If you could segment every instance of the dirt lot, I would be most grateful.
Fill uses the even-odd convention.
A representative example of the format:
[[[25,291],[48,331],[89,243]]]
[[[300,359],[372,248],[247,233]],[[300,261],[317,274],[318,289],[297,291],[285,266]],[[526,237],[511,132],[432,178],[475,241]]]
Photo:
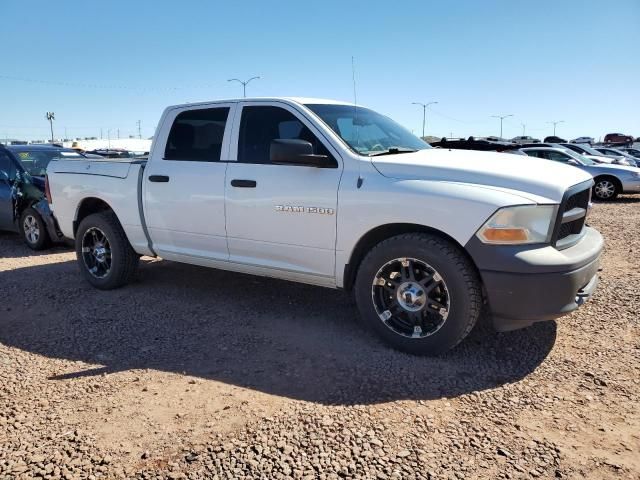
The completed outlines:
[[[477,328],[459,348],[438,359],[415,358],[388,349],[358,327],[354,304],[346,293],[159,261],[145,261],[136,283],[118,291],[102,292],[91,289],[78,275],[72,252],[60,247],[36,256],[13,235],[0,233],[0,478],[380,478],[640,478],[640,197],[623,197],[614,204],[596,204],[589,220],[607,239],[600,289],[593,300],[568,318],[498,335],[486,327]]]

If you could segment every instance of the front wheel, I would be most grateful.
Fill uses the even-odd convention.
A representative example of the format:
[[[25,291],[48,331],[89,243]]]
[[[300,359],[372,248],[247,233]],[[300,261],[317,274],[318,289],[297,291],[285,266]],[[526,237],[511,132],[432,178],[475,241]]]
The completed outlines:
[[[381,242],[368,253],[361,264],[356,278],[355,295],[363,322],[394,348],[408,353],[420,355],[436,355],[451,349],[463,340],[472,329],[479,317],[482,301],[480,281],[473,265],[457,246],[437,236],[423,233],[411,233],[393,237]]]
[[[139,257],[132,248],[121,226],[113,212],[100,212],[88,216],[81,221],[76,234],[75,241],[77,260],[82,273],[86,280],[94,287],[105,290],[114,289],[122,286],[130,281],[134,274],[138,265]]]
[[[24,240],[28,247],[34,250],[43,250],[49,245],[50,241],[45,223],[39,213],[33,208],[29,207],[24,210],[20,218],[20,232]]]
[[[610,178],[605,177],[596,179],[593,189],[593,194],[598,200],[605,201],[614,200],[618,195],[620,193],[619,188],[615,181]]]

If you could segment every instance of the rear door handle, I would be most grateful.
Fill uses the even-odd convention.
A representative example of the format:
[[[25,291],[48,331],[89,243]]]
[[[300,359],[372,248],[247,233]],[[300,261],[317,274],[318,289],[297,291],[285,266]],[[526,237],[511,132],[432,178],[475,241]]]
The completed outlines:
[[[150,182],[160,182],[164,183],[169,182],[170,177],[166,175],[150,175],[148,178]]]
[[[231,180],[231,186],[235,187],[244,188],[254,188],[257,186],[257,182],[255,180],[239,179],[235,179]]]

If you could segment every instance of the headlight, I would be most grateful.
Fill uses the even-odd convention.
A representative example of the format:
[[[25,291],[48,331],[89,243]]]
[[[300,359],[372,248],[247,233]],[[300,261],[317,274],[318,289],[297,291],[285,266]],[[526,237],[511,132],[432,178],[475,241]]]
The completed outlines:
[[[484,243],[495,244],[517,244],[546,243],[550,242],[557,210],[557,205],[533,205],[529,206],[522,206],[506,207],[499,210],[483,225],[477,233],[478,238]]]

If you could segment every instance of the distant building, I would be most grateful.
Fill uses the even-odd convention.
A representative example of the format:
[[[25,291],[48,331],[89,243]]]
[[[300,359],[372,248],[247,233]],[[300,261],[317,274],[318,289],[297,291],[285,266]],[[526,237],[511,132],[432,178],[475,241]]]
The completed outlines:
[[[67,141],[63,142],[64,147],[71,148],[78,148],[87,151],[99,149],[122,149],[135,152],[150,152],[151,140],[149,139],[130,138],[112,139],[98,139],[93,137],[91,138],[79,139],[71,141]]]

